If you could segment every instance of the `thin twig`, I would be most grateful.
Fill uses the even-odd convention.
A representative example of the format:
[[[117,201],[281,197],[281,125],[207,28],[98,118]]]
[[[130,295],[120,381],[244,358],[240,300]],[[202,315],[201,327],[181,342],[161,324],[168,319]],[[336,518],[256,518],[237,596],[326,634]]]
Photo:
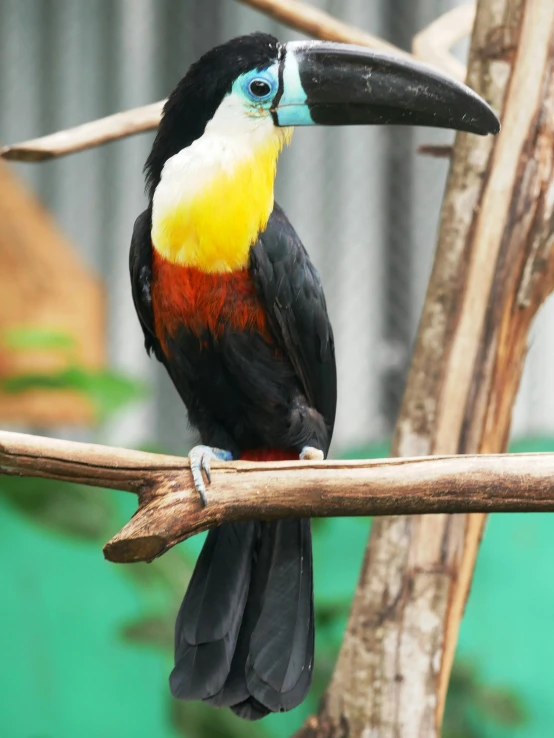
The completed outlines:
[[[139,509],[130,521],[104,548],[106,558],[118,562],[151,560],[186,538],[215,526],[232,521],[297,517],[360,516],[471,512],[554,511],[554,453],[534,454],[423,457],[412,459],[397,458],[366,461],[286,462],[238,462],[214,464],[212,484],[208,488],[208,505],[204,508],[192,486],[188,459],[0,431],[0,474],[48,478],[128,491],[139,495]]]
[[[423,144],[418,146],[416,153],[423,156],[428,156],[436,158],[451,158],[453,151],[453,145],[449,144]]]
[[[441,16],[414,37],[412,45],[412,50],[415,56],[438,67],[456,78],[461,80],[465,79],[466,68],[450,51],[454,44],[471,34],[475,19],[476,7],[474,3],[457,7]]]
[[[64,130],[42,137],[5,147],[0,150],[0,154],[4,159],[31,162],[38,162],[91,148],[121,138],[157,128],[165,101],[161,101],[145,106],[136,108],[105,117],[73,128]]]
[[[343,22],[326,12],[306,3],[295,0],[238,0],[238,2],[251,7],[295,30],[317,39],[368,46],[377,50],[407,57],[412,57],[409,53],[382,39],[366,32],[361,29]]]

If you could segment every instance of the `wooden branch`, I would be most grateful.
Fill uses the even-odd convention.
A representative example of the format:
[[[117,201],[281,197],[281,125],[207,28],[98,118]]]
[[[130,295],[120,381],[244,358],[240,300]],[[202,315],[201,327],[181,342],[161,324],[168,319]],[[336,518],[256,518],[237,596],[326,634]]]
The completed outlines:
[[[450,453],[500,452],[507,446],[512,410],[527,349],[527,335],[536,311],[554,284],[554,4],[541,0],[479,0],[469,64],[468,83],[501,114],[503,128],[498,138],[480,139],[462,134],[457,136],[443,208],[439,242],[393,448],[395,454],[403,456]],[[485,521],[484,514],[376,519],[335,672],[319,715],[309,721],[298,735],[302,738],[373,735],[385,738],[417,736],[438,737],[460,622]]]
[[[414,55],[448,72],[453,76],[461,80],[465,79],[466,68],[450,51],[454,44],[471,34],[475,19],[476,7],[474,3],[452,9],[440,17],[414,37],[412,47]],[[417,150],[417,154],[439,158],[448,158],[452,156],[453,145],[420,145]]]
[[[464,80],[466,72],[466,68],[450,51],[453,45],[471,34],[475,18],[476,8],[474,3],[454,8],[441,16],[427,27],[418,33],[413,39],[412,48],[413,53],[416,57],[436,66],[458,79]]]
[[[69,129],[60,131],[43,137],[4,147],[0,149],[0,156],[6,159],[30,162],[38,162],[87,149],[125,137],[157,128],[165,101],[161,101],[115,114]]]
[[[436,64],[459,79],[463,79],[465,70],[448,52],[448,46],[470,31],[471,6],[464,6],[453,11],[419,34],[415,56],[371,34],[338,20],[328,13],[296,0],[238,0],[301,32],[318,39],[363,45],[407,58],[415,58]],[[158,126],[165,100],[116,114],[69,129],[31,140],[6,146],[0,149],[0,156],[7,159],[31,162],[37,162],[80,151],[128,136],[154,129]]]
[[[399,515],[473,511],[488,512],[554,512],[554,453],[475,456],[449,456],[408,459],[386,459],[366,461],[284,462],[261,463],[247,462],[218,463],[213,465],[212,484],[208,486],[208,506],[203,508],[191,483],[189,459],[0,431],[0,474],[47,478],[131,492],[138,496],[139,508],[131,520],[104,548],[105,557],[114,562],[148,561],[164,553],[175,544],[195,534],[224,523],[242,520],[306,517]]]
[[[424,156],[428,156],[438,158],[450,158],[453,153],[453,146],[448,144],[440,145],[442,144],[423,144],[418,147],[416,153]]]
[[[304,34],[317,39],[368,46],[377,50],[411,58],[412,54],[380,38],[341,21],[330,14],[313,6],[297,0],[237,0],[243,4],[249,6],[290,27]]]

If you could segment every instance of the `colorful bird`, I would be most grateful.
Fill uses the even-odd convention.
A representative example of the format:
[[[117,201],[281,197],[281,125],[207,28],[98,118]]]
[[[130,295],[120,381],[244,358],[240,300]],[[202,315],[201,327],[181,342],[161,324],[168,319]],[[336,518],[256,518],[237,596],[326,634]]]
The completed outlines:
[[[189,452],[193,480],[204,505],[211,459],[285,460],[325,458],[331,441],[336,409],[336,375],[333,336],[320,278],[282,209],[273,200],[278,153],[290,142],[294,126],[353,124],[412,124],[452,128],[485,135],[499,131],[498,119],[485,102],[468,88],[412,61],[372,52],[366,48],[326,42],[280,43],[270,35],[258,33],[232,40],[206,53],[187,73],[167,101],[159,129],[145,167],[149,206],[136,220],[131,245],[130,264],[133,298],[145,336],[146,348],[164,364],[202,441]],[[178,615],[175,633],[175,665],[169,681],[174,697],[230,707],[237,715],[251,720],[298,706],[310,688],[314,656],[314,614],[310,520],[232,523],[209,531]]]

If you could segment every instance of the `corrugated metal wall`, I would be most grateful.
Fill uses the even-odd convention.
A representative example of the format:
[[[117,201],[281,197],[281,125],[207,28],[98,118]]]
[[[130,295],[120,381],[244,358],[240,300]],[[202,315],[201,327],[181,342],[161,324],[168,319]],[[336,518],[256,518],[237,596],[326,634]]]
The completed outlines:
[[[430,269],[447,163],[414,155],[417,143],[450,140],[452,134],[426,130],[363,128],[299,130],[280,164],[276,193],[322,274],[336,336],[340,390],[335,449],[378,439],[389,432],[401,397],[406,368]],[[232,0],[0,0],[0,140],[11,143],[164,97],[202,51],[233,36],[258,29],[271,31],[284,40],[299,36]],[[109,335],[111,360],[117,367],[149,381],[154,389],[150,400],[114,420],[102,437],[110,442],[133,445],[152,441],[182,453],[193,443],[182,407],[162,368],[146,357],[131,299],[127,271],[128,245],[134,219],[144,206],[142,167],[153,136],[145,135],[43,165],[22,165],[17,168],[52,210],[89,265],[105,277],[109,299]],[[405,46],[415,32],[456,3],[444,0],[320,0],[317,4],[348,21]],[[554,431],[554,348],[548,338],[554,319],[554,305],[550,302],[538,319],[514,422],[515,434]]]

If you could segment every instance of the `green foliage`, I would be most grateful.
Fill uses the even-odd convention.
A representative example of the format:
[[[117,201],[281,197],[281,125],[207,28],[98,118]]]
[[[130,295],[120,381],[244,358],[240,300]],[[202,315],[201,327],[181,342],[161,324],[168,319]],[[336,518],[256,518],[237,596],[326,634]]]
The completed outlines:
[[[25,478],[0,476],[0,497],[6,500],[15,508],[34,522],[54,532],[87,541],[97,541],[107,536],[114,527],[114,511],[111,502],[102,490],[71,483],[64,483],[48,479]]]
[[[170,708],[173,725],[180,734],[189,738],[263,738],[269,734],[263,722],[249,723],[235,716],[229,709],[215,709],[201,702],[186,703],[172,699]]]
[[[34,522],[58,533],[89,541],[102,540],[114,527],[114,509],[108,497],[101,491],[87,486],[44,479],[1,476],[0,481],[0,496]],[[143,397],[146,389],[142,383],[110,370],[94,371],[77,366],[73,366],[51,374],[29,373],[2,380],[2,388],[5,392],[17,393],[32,389],[57,390],[75,390],[88,397],[95,407],[97,414],[103,419],[115,413],[126,405]],[[5,345],[14,350],[49,350],[71,355],[77,346],[73,336],[60,331],[26,327],[6,332],[2,337]]]
[[[143,616],[126,624],[123,628],[121,633],[124,639],[134,644],[152,646],[158,648],[167,649],[173,640],[174,628],[173,619],[163,615],[153,615],[149,616]]]
[[[14,394],[34,389],[49,390],[70,390],[75,391],[87,397],[94,407],[99,419],[104,420],[111,414],[117,412],[130,403],[137,401],[146,396],[146,386],[137,380],[109,369],[92,370],[78,365],[72,358],[76,348],[75,339],[70,335],[59,331],[34,328],[20,328],[4,333],[3,343],[12,349],[23,350],[49,350],[63,354],[70,364],[67,368],[51,373],[27,373],[4,379],[0,385],[5,392]]]
[[[79,367],[71,367],[58,372],[45,374],[35,373],[23,374],[5,379],[2,383],[3,391],[10,393],[18,393],[27,391],[31,389],[56,390],[74,390],[86,396],[93,404],[97,413],[101,419],[105,419],[111,414],[120,410],[127,405],[144,397],[146,393],[145,385],[137,380],[125,376],[112,370],[92,370]]]
[[[3,342],[6,347],[13,350],[47,350],[68,352],[76,350],[76,342],[73,336],[64,332],[51,329],[28,327],[20,327],[20,328],[9,330],[4,333]]]
[[[510,688],[485,686],[481,681],[476,666],[467,662],[455,663],[450,682],[443,729],[443,738],[484,738],[487,725],[495,725],[512,729],[524,726],[527,721],[527,714],[519,697]]]
[[[124,567],[121,572],[129,578],[140,595],[145,605],[145,612],[123,626],[120,634],[123,639],[134,645],[145,647],[161,648],[169,653],[173,651],[175,616],[194,566],[194,558],[188,555],[184,546],[172,549],[162,557],[148,564],[140,563]]]

